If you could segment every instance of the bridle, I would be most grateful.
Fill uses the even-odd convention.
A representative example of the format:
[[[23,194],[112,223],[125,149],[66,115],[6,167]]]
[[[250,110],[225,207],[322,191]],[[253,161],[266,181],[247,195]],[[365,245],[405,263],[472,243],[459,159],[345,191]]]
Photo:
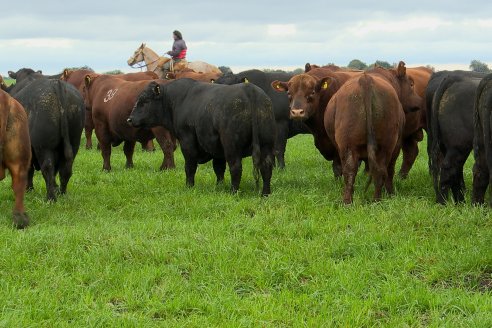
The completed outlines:
[[[133,63],[135,64],[130,65],[130,67],[136,69],[140,68],[142,71],[142,68],[146,68],[150,65],[156,62],[161,58],[159,57],[155,60],[147,64],[145,62],[145,56],[141,47],[138,53],[142,55],[142,62],[145,64],[139,64],[139,62]],[[131,57],[133,58],[131,59],[135,60],[136,55],[135,55]],[[137,65],[139,66],[134,66]]]

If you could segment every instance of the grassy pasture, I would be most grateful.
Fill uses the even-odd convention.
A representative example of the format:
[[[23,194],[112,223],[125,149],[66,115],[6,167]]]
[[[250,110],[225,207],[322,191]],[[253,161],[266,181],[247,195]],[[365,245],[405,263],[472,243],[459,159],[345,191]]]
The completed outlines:
[[[395,179],[396,196],[374,204],[371,200],[373,188],[364,193],[366,178],[359,172],[353,206],[344,206],[341,201],[342,182],[334,179],[331,168],[314,147],[311,135],[302,135],[289,140],[286,156],[286,171],[275,170],[272,181],[272,196],[262,199],[254,185],[250,158],[243,160],[243,178],[238,196],[228,194],[230,179],[226,173],[226,184],[217,186],[211,163],[199,166],[194,189],[185,187],[184,163],[180,150],[176,152],[177,170],[157,172],[162,159],[162,152],[145,153],[137,146],[134,169],[124,170],[124,157],[121,147],[113,149],[112,172],[102,173],[102,158],[96,150],[79,149],[67,194],[51,205],[45,202],[46,190],[40,172],[35,174],[35,191],[26,195],[26,207],[33,223],[27,230],[17,231],[11,225],[12,194],[9,176],[1,183],[0,232],[0,327],[118,326],[129,327],[177,326],[182,327],[315,327],[336,326],[359,327],[376,326],[399,327],[492,327],[492,221],[489,209],[468,205],[436,206],[423,143],[417,163],[406,180]],[[464,174],[469,191],[471,187],[471,159]]]

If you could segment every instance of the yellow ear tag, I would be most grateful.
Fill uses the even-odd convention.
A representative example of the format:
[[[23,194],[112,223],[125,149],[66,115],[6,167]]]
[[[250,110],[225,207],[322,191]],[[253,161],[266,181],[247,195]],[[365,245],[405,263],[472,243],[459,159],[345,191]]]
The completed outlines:
[[[277,89],[280,89],[280,85],[278,83],[276,86]]]
[[[248,79],[246,77],[244,80],[244,83],[249,83]]]
[[[328,87],[328,82],[327,84],[326,80],[322,86],[323,89],[327,89]]]

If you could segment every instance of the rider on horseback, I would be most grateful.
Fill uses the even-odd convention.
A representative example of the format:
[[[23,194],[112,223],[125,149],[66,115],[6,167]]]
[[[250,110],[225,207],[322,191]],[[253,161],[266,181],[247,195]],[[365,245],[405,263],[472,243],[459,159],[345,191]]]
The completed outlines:
[[[185,41],[183,40],[181,32],[177,31],[176,29],[173,33],[174,42],[172,48],[172,50],[167,52],[166,54],[171,56],[171,60],[165,63],[162,68],[164,72],[169,71],[171,71],[171,65],[175,64],[181,61],[186,59],[187,46],[186,45]]]

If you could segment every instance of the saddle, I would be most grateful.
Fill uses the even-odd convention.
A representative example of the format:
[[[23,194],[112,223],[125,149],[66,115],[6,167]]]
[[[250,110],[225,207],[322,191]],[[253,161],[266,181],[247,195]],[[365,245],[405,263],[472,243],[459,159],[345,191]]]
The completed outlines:
[[[165,72],[167,72],[168,71],[164,69],[164,64],[170,61],[170,72],[174,73],[174,72],[183,70],[187,67],[188,63],[185,58],[176,63],[174,61],[172,58],[164,57],[160,57],[157,63],[157,67],[161,70]]]

